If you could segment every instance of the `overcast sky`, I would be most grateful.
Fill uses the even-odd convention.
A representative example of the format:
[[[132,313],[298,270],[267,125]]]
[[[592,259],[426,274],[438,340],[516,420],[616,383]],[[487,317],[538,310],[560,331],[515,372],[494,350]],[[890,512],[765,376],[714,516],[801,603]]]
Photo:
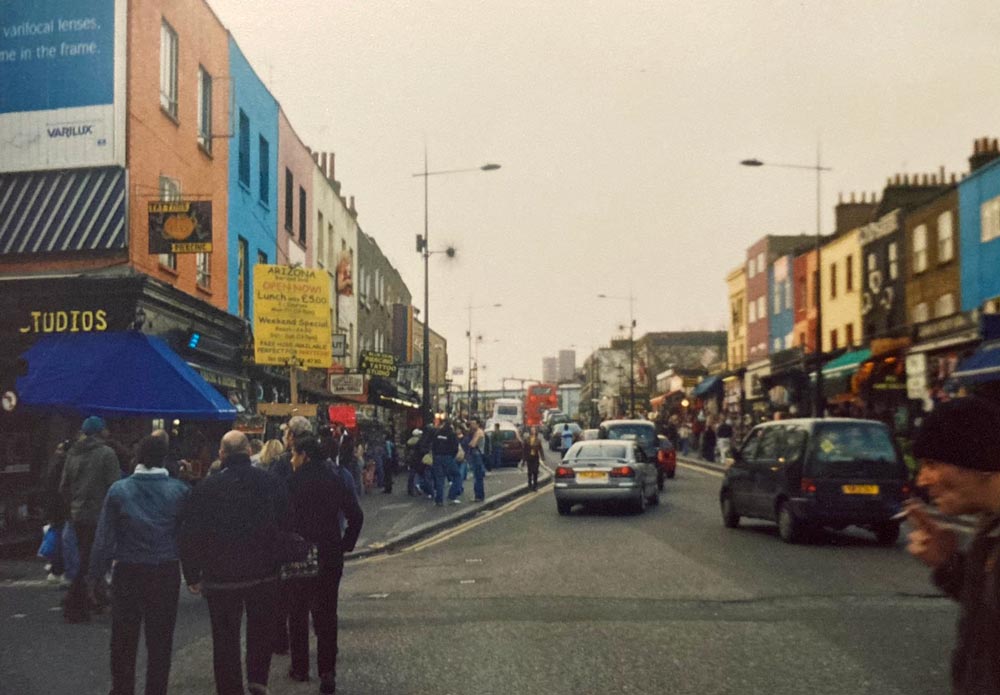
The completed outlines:
[[[430,178],[430,248],[457,247],[458,257],[431,256],[431,326],[448,339],[450,365],[466,365],[468,307],[502,302],[503,307],[472,311],[473,333],[483,335],[481,386],[500,387],[500,377],[540,378],[542,357],[576,345],[578,364],[593,346],[605,345],[628,319],[629,301],[597,299],[597,293],[634,298],[637,332],[726,328],[726,273],[742,261],[746,247],[765,234],[815,233],[816,195],[813,172],[738,166],[741,159],[813,164],[821,142],[822,162],[834,169],[822,179],[822,230],[830,232],[838,193],[881,191],[887,177],[898,172],[965,171],[975,137],[1000,135],[1000,4],[993,0],[934,2],[884,0],[592,2],[588,1],[452,0],[425,2],[298,0],[247,3],[243,0],[208,0],[281,104],[301,138],[314,149],[333,151],[344,194],[356,196],[360,222],[399,270],[421,308],[424,272],[413,241],[423,230],[422,164],[426,142],[430,171],[500,163],[501,170]]]

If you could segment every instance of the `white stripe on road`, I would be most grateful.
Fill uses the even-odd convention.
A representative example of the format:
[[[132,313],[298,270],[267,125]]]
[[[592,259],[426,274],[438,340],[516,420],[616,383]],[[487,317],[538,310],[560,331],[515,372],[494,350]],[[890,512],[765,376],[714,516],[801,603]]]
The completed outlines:
[[[705,468],[700,466],[685,463],[678,461],[677,465],[685,468],[694,471],[707,475],[717,477],[724,477],[723,473]]]

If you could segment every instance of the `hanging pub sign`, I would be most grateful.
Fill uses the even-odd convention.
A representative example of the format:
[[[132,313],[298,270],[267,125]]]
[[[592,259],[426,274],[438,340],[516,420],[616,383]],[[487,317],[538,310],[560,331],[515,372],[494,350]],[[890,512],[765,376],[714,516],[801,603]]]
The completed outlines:
[[[149,254],[211,253],[212,249],[212,201],[179,201],[154,201],[148,203]]]
[[[393,379],[397,377],[397,365],[395,356],[391,353],[387,353],[371,351],[363,351],[360,356],[360,367],[361,371],[371,376],[375,376]]]

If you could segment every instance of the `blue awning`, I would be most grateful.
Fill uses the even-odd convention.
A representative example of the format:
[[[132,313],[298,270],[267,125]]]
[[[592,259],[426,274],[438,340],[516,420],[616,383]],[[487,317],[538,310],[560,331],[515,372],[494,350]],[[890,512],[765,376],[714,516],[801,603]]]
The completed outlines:
[[[190,367],[159,338],[134,331],[124,332],[61,334],[43,336],[22,355],[28,362],[28,375],[17,380],[17,388],[21,403],[26,407],[73,413],[80,416],[99,415],[105,417],[141,416],[187,419],[232,420],[237,416],[235,407]]]
[[[861,363],[871,358],[871,350],[866,348],[864,349],[848,352],[832,360],[823,367],[822,372],[825,377],[853,373]]]
[[[693,392],[693,397],[700,397],[710,392],[714,388],[721,383],[720,377],[716,375],[717,376],[710,376],[701,381],[695,388]]]
[[[1000,380],[1000,339],[984,343],[971,355],[960,362],[951,377],[960,382],[968,384],[976,384]]]

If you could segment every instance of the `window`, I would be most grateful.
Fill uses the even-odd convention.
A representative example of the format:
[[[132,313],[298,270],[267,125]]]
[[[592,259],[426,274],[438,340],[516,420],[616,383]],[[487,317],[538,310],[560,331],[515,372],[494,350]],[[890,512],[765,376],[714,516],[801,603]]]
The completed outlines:
[[[250,144],[250,124],[249,119],[245,112],[241,109],[239,112],[238,140],[238,179],[241,184],[247,187],[250,185],[250,156],[249,152]]]
[[[867,268],[869,272],[874,272],[877,268],[877,256],[873,253],[869,253],[867,257]]]
[[[845,339],[847,347],[849,347],[855,344],[853,323],[849,323],[846,327],[845,334]]]
[[[955,313],[955,306],[954,295],[951,293],[946,293],[938,298],[935,304],[935,317],[938,318],[948,316]]]
[[[197,125],[199,145],[209,153],[212,148],[212,76],[200,65],[198,71],[198,114]]]
[[[783,342],[782,338],[775,338],[773,342],[773,349],[775,352],[779,351],[783,349]]]
[[[753,323],[757,321],[757,310],[756,312],[757,303],[754,301],[750,301],[748,307],[748,313],[749,311],[748,322]]]
[[[793,297],[792,290],[792,279],[790,278],[785,280],[784,287],[784,305],[786,310],[792,309],[793,305],[792,298]]]
[[[755,258],[750,258],[747,265],[747,270],[748,278],[754,278],[756,273]]]
[[[293,233],[294,203],[294,179],[291,171],[286,168],[285,176],[284,227],[289,233]]]
[[[921,323],[926,322],[929,318],[928,305],[925,301],[914,306],[912,313],[912,323]]]
[[[210,289],[211,285],[211,253],[196,253],[196,282],[198,286],[204,289]]]
[[[779,314],[782,310],[782,304],[781,295],[782,283],[775,282],[773,288],[773,314]]]
[[[307,241],[307,212],[306,208],[307,202],[306,192],[303,187],[299,186],[299,208],[300,212],[299,217],[299,243],[305,248]]]
[[[765,272],[766,268],[765,261],[765,253],[762,251],[758,253],[756,264],[756,269],[757,273],[761,273]]]
[[[737,332],[742,322],[741,302],[737,301],[731,304],[731,322],[734,332]]]
[[[834,262],[830,267],[830,286],[829,295],[831,299],[836,298],[837,296],[837,278],[836,265]]]
[[[174,179],[164,176],[160,176],[159,180],[160,198],[163,201],[175,201],[180,199],[181,192],[179,182]],[[177,266],[176,254],[158,254],[158,261],[160,265],[176,272]]]
[[[249,318],[250,285],[249,280],[248,257],[249,253],[247,240],[239,236],[238,241],[237,272],[237,315],[241,318]]]
[[[161,23],[160,83],[160,107],[173,118],[177,118],[178,109],[177,100],[177,76],[178,42],[177,34],[171,26],[164,19]]]
[[[894,280],[898,278],[898,246],[896,242],[891,242],[888,247],[889,267],[889,279]]]
[[[258,251],[257,263],[265,265],[268,264],[268,258],[266,253],[262,251]]]
[[[992,240],[1000,236],[1000,196],[991,199],[981,204],[981,241],[984,243]]]
[[[925,224],[921,224],[914,229],[913,240],[913,273],[919,273],[925,271],[928,265],[927,250],[927,228]]]
[[[835,350],[839,348],[838,339],[838,330],[833,328],[830,332],[830,349]]]
[[[854,290],[853,273],[853,255],[847,255],[845,262],[845,291],[850,292]]]
[[[938,251],[937,262],[941,264],[952,260],[954,256],[953,235],[952,215],[951,211],[945,211],[937,218],[937,243]]]
[[[757,299],[758,307],[758,316],[759,320],[763,320],[767,318],[766,297],[762,296]]]
[[[259,201],[266,206],[269,204],[269,174],[270,168],[269,143],[264,137],[259,136]]]

